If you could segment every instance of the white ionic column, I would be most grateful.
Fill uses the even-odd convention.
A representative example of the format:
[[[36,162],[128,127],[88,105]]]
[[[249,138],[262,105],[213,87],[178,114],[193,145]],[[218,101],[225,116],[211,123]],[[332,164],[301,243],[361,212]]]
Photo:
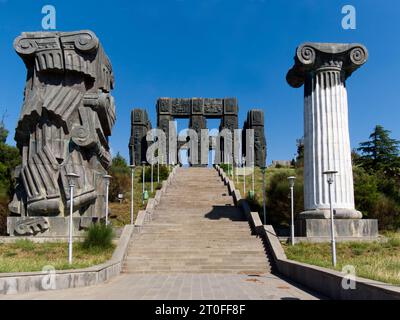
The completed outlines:
[[[295,58],[296,64],[288,73],[287,80],[294,87],[299,87],[304,84],[305,89],[304,108],[304,203],[306,211],[300,215],[304,218],[329,218],[329,197],[327,180],[323,173],[325,171],[334,170],[338,171],[333,186],[333,202],[337,218],[361,218],[362,214],[355,210],[354,201],[353,178],[348,120],[348,107],[345,80],[351,73],[365,62],[367,58],[367,51],[363,46],[359,45],[306,43],[299,47]]]

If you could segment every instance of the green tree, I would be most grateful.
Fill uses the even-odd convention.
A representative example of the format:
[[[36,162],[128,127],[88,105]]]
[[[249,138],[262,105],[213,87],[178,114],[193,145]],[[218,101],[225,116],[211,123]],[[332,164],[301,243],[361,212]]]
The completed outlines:
[[[14,147],[7,145],[6,142],[8,135],[8,131],[5,127],[3,119],[0,122],[0,235],[5,235],[6,231],[6,224],[8,212],[8,202],[14,191],[14,185],[13,172],[15,167],[20,164],[20,157],[18,149]]]
[[[367,170],[382,171],[392,176],[398,174],[400,166],[399,155],[399,147],[400,141],[390,138],[390,130],[385,130],[382,125],[377,125],[370,136],[368,141],[362,142],[357,150],[361,153],[357,161],[358,164]]]
[[[13,172],[15,167],[19,165],[21,161],[19,152],[17,148],[7,145],[6,142],[8,134],[8,130],[6,129],[3,120],[0,123],[0,196],[11,196],[13,192],[14,186]]]
[[[354,193],[356,206],[358,210],[362,212],[364,216],[369,217],[373,215],[373,212],[377,202],[380,198],[379,185],[379,179],[376,174],[368,174],[364,168],[358,167],[354,167],[353,171],[354,175]]]
[[[267,219],[267,223],[279,227],[288,227],[290,223],[290,214],[291,210],[290,205],[290,191],[288,183],[288,177],[293,175],[293,171],[281,169],[276,171],[270,178],[269,184],[266,189],[267,202],[266,211],[268,212]],[[294,188],[294,203],[295,213],[303,212],[304,208],[303,185],[304,185],[302,168],[296,171],[296,177],[297,177]]]
[[[295,162],[295,166],[296,168],[300,168],[304,167],[304,139],[302,138],[297,140],[297,154]]]
[[[130,191],[130,170],[126,160],[118,151],[117,156],[113,157],[111,166],[108,173],[112,176],[110,183],[110,187],[109,191],[110,195],[110,201],[116,201],[118,194],[124,194]]]

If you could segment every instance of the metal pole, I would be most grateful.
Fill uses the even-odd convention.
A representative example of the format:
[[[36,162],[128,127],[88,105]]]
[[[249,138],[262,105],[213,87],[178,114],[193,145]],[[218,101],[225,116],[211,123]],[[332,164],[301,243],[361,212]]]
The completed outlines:
[[[328,178],[329,196],[330,207],[331,225],[331,234],[332,254],[332,263],[335,268],[336,266],[336,246],[334,230],[334,218],[332,200],[332,191],[331,186],[333,182],[333,178]]]
[[[72,260],[73,242],[73,211],[74,191],[74,185],[71,181],[70,186],[70,208],[69,227],[69,244],[68,253],[69,251],[68,258],[69,264],[72,264]]]
[[[131,168],[131,206],[130,217],[131,225],[135,224],[134,223],[134,168]]]
[[[106,226],[108,226],[108,222],[109,208],[109,203],[108,205],[109,199],[109,181],[107,178],[106,183],[106,215],[105,220],[106,218],[105,222]]]
[[[264,225],[268,224],[266,222],[266,196],[265,192],[266,194],[265,177],[265,168],[262,169],[263,179],[263,208],[264,224]]]
[[[290,187],[291,191],[291,245],[293,245],[295,244],[294,233],[294,187],[293,185]]]
[[[244,179],[243,181],[244,195],[242,196],[246,197],[246,162],[243,158],[243,168],[244,168],[243,173],[243,177]]]
[[[151,164],[151,192],[152,194],[154,189],[153,186],[153,172],[154,172],[153,168],[153,164]]]
[[[160,174],[159,176],[160,170],[160,164],[158,160],[157,165],[157,182],[159,185],[160,181]]]
[[[239,165],[240,164],[236,163],[236,185],[238,188],[239,182],[239,172],[238,167],[239,169]]]
[[[142,204],[146,203],[145,202],[144,198],[145,188],[145,165],[146,164],[142,163]]]
[[[254,195],[255,187],[255,172],[254,174],[255,168],[253,163],[252,170],[252,191]]]

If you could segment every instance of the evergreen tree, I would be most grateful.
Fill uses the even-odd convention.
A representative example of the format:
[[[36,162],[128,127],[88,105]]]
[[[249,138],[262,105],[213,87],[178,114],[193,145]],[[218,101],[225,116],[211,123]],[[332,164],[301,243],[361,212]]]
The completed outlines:
[[[118,152],[116,156],[113,157],[111,166],[109,169],[109,173],[112,177],[110,183],[109,196],[110,194],[110,201],[116,201],[118,194],[124,194],[130,192],[130,170],[124,157]]]
[[[391,175],[396,174],[400,168],[399,153],[399,147],[400,141],[390,138],[390,130],[385,130],[382,125],[377,125],[370,136],[368,141],[360,143],[358,150],[361,154],[357,161],[358,164],[368,170],[381,171]]]
[[[17,165],[21,162],[19,153],[18,148],[7,145],[6,142],[8,134],[8,130],[6,129],[3,120],[0,123],[0,196],[11,196],[13,192],[14,186],[13,171]]]
[[[302,138],[297,140],[297,154],[296,158],[295,163],[296,168],[300,168],[304,167],[304,138]]]

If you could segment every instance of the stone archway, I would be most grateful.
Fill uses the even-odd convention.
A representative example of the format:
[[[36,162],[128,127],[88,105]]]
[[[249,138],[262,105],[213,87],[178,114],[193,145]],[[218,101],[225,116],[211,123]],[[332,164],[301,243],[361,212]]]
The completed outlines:
[[[220,119],[219,133],[230,133],[232,141],[238,126],[238,103],[236,98],[159,98],[156,103],[157,117],[157,128],[162,130],[166,136],[166,143],[167,150],[173,150],[173,152],[167,152],[167,157],[166,162],[171,163],[178,163],[178,152],[174,152],[176,147],[178,151],[186,142],[178,141],[176,132],[171,132],[170,122],[176,119],[188,119],[188,129],[192,129],[197,135],[198,161],[190,164],[193,166],[207,166],[202,159],[208,162],[208,151],[219,144],[219,148],[218,163],[228,162],[237,164],[242,156],[246,156],[250,152],[246,150],[246,139],[244,135],[238,139],[241,143],[240,150],[236,150],[232,147],[229,151],[224,150],[224,138],[222,134],[220,138],[214,140],[209,137],[202,136],[201,131],[207,128],[207,119]],[[129,145],[130,151],[130,159],[131,163],[139,164],[146,161],[146,152],[148,145],[146,138],[146,134],[152,127],[146,110],[142,109],[135,109],[132,111],[131,136]],[[254,147],[252,151],[254,154],[254,164],[258,166],[264,166],[266,157],[266,144],[264,130],[264,114],[262,110],[249,110],[243,129],[254,129]],[[208,144],[208,148],[201,148],[201,142]],[[176,146],[169,145],[176,142]]]

